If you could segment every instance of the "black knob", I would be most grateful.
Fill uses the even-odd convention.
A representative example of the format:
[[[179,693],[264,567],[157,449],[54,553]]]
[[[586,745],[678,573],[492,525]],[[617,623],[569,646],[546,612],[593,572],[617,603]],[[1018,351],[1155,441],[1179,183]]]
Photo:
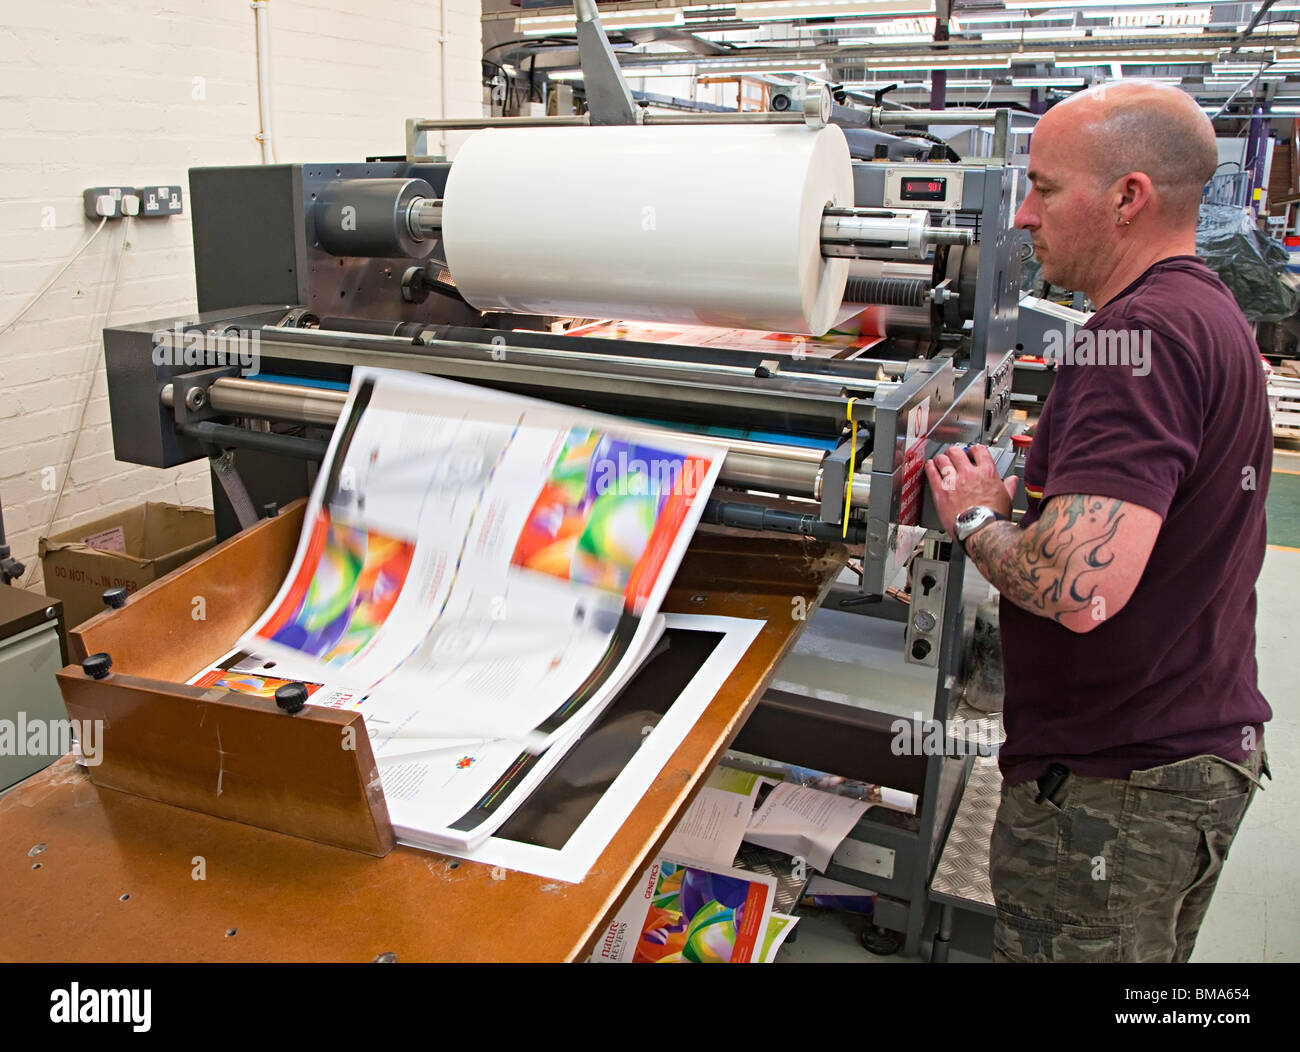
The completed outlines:
[[[879,160],[889,160],[889,146],[885,143],[876,143],[873,152],[874,159]]]
[[[278,514],[278,504],[275,502],[269,502],[263,505],[263,517],[268,518],[276,517]]]
[[[930,147],[929,158],[932,161],[941,161],[946,160],[947,154],[947,146],[936,144]]]
[[[116,587],[104,591],[102,594],[102,600],[109,607],[115,609],[123,607],[129,595],[128,589],[124,587]]]
[[[295,714],[305,707],[309,695],[306,686],[300,682],[286,683],[275,690],[275,699],[278,706],[285,712],[289,714]]]
[[[913,658],[920,660],[924,660],[929,654],[931,649],[931,645],[927,640],[919,639],[913,645],[911,651]]]
[[[112,667],[112,661],[110,655],[104,651],[86,657],[81,663],[84,673],[92,679],[99,680],[107,677]]]

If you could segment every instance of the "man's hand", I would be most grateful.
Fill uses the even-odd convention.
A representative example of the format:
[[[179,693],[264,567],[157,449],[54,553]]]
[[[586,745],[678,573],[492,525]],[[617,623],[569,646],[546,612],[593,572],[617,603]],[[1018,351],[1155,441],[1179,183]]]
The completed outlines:
[[[1025,530],[1009,522],[993,522],[975,531],[965,543],[967,554],[1003,597],[1026,611],[1053,620],[1075,633],[1087,633],[1120,611],[1128,603],[1144,571],[1162,522],[1158,513],[1137,504],[1095,495],[1070,494],[1054,496],[1043,503],[1039,517]],[[937,512],[949,536],[954,536],[954,517],[969,507],[983,505],[1009,517],[1016,479],[1000,480],[988,449],[983,446],[954,447],[925,464]]]
[[[1018,480],[1014,475],[1005,481],[1000,479],[988,448],[982,444],[967,447],[953,446],[926,463],[925,467],[938,516],[948,534],[955,537],[954,524],[957,515],[971,507],[984,505],[1009,518]]]

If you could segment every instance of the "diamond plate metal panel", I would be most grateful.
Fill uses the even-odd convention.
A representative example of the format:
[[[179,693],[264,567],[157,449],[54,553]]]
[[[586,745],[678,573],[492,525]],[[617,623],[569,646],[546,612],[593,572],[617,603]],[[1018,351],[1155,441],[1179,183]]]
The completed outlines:
[[[989,843],[1000,801],[1001,778],[995,757],[977,758],[971,769],[964,792],[931,884],[931,898],[940,901],[947,900],[966,908],[983,908],[983,912],[993,912],[994,906],[989,875]]]

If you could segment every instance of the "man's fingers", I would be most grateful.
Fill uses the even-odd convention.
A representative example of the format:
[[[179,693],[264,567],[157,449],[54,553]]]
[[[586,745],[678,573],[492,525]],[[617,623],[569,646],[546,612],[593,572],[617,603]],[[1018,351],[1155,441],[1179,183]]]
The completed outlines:
[[[938,489],[950,490],[954,488],[957,477],[957,471],[946,457],[940,455],[925,464],[927,475],[933,488]]]
[[[1006,478],[1004,482],[1009,498],[1014,502],[1018,488],[1019,476],[1011,475]]]
[[[971,447],[974,457],[974,461],[977,467],[988,474],[993,477],[997,477],[997,469],[987,445],[978,445]]]
[[[950,445],[945,452],[954,466],[960,469],[971,465],[970,455],[965,447],[958,445]]]

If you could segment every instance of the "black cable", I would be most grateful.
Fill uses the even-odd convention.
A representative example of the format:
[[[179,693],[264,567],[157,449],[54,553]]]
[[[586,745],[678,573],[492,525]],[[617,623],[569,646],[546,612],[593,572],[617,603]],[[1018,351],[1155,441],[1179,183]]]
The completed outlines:
[[[484,50],[483,54],[486,55],[490,52],[505,47],[524,44],[544,44],[548,43],[572,45],[576,39],[576,34],[566,36],[558,35],[515,39],[496,44]]]
[[[903,128],[899,138],[920,138],[945,147],[949,154],[948,161],[959,162],[963,159],[948,142],[934,134],[921,130],[912,130],[908,128]]]

